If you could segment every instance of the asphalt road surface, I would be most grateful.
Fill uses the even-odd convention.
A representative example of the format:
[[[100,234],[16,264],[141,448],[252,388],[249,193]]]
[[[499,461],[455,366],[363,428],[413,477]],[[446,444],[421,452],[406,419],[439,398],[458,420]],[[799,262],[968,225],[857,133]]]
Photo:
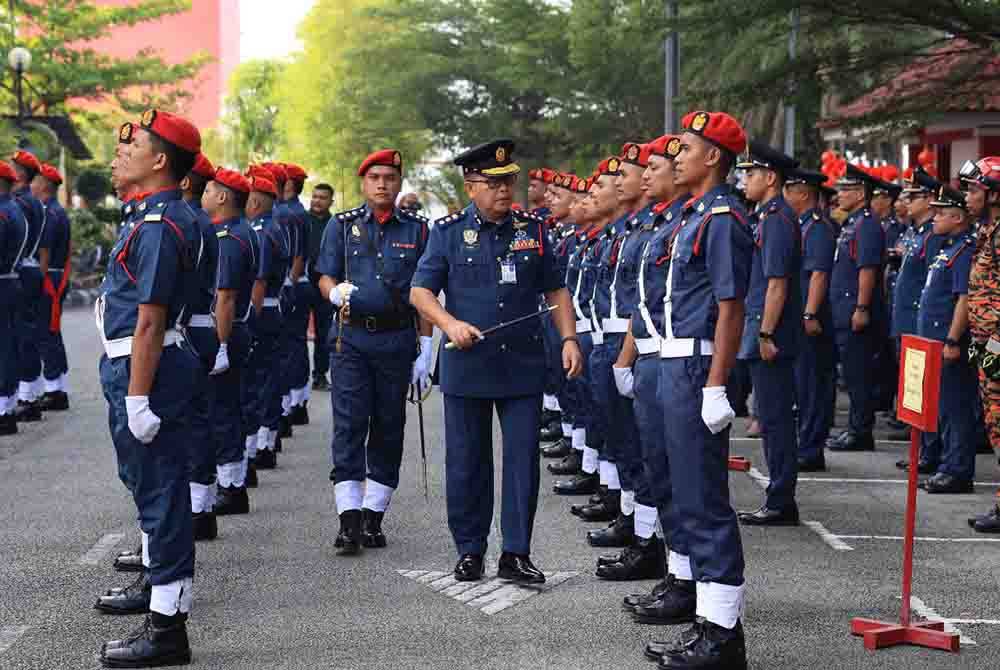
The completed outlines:
[[[332,550],[337,528],[329,470],[330,409],[326,394],[313,395],[310,426],[295,428],[275,471],[261,472],[261,487],[251,491],[252,515],[220,519],[220,538],[198,545],[195,606],[189,625],[196,669],[511,669],[651,668],[640,653],[647,639],[676,636],[679,628],[634,625],[619,606],[622,595],[652,583],[605,583],[592,576],[598,552],[584,543],[585,525],[567,513],[570,500],[551,494],[552,477],[545,472],[535,532],[533,559],[551,577],[544,590],[530,591],[487,581],[472,592],[448,579],[455,557],[446,522],[443,491],[443,443],[440,396],[435,391],[425,407],[431,492],[424,498],[416,415],[410,407],[402,483],[385,522],[390,546],[352,558],[337,558]],[[986,510],[1000,475],[992,457],[979,456],[976,495],[919,496],[916,551],[914,606],[922,616],[946,620],[964,635],[960,654],[906,647],[870,652],[848,632],[852,616],[896,620],[899,611],[905,483],[892,463],[905,454],[906,444],[881,442],[876,453],[828,456],[829,471],[801,479],[798,499],[803,519],[815,523],[794,528],[744,530],[748,584],[745,623],[751,668],[889,669],[998,668],[1000,659],[1000,537],[975,535],[965,524],[967,514]],[[140,625],[140,619],[103,616],[91,608],[98,593],[131,580],[110,570],[113,553],[136,545],[135,508],[118,479],[97,372],[100,344],[88,309],[67,313],[63,325],[71,362],[71,412],[49,414],[42,423],[24,425],[20,434],[0,440],[0,669],[96,669],[99,645]],[[749,457],[757,470],[731,474],[731,494],[738,509],[756,509],[761,498],[760,478],[767,476],[758,441],[733,438],[733,453]],[[494,532],[487,574],[494,575],[500,537]]]

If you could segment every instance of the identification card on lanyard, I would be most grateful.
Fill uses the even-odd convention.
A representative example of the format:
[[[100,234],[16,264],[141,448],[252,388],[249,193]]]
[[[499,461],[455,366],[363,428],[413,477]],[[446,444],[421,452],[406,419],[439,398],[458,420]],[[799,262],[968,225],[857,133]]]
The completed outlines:
[[[512,256],[508,256],[500,261],[501,278],[500,281],[501,284],[517,284],[516,267]]]

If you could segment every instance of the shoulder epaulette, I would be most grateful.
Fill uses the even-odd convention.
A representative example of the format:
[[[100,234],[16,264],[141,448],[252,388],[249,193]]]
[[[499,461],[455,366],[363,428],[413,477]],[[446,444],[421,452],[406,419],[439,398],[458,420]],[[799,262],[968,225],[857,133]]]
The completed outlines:
[[[429,223],[429,219],[415,212],[407,210],[398,210],[402,217],[423,224]]]
[[[463,215],[460,211],[459,213],[454,213],[438,219],[434,222],[436,226],[442,225],[442,226],[451,224],[461,219]]]
[[[711,215],[718,215],[731,213],[731,207],[727,205],[722,206],[716,206],[711,209]]]
[[[363,206],[354,209],[339,213],[336,215],[336,219],[341,222],[348,222],[360,217],[364,213],[365,209]]]
[[[513,210],[512,212],[515,219],[531,222],[543,223],[546,221],[541,217],[526,210]]]
[[[820,215],[816,212],[813,212],[812,215],[813,220],[817,221],[821,220],[821,219]]]
[[[228,230],[221,230],[216,232],[217,239],[218,238],[223,238],[228,236],[229,234]]]
[[[147,214],[144,218],[144,222],[158,222],[162,221],[163,215],[160,213],[151,214]]]

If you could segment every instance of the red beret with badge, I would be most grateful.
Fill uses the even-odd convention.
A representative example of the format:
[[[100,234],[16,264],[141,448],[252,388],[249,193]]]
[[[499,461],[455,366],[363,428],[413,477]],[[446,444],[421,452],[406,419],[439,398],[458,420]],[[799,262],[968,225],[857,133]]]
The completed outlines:
[[[179,116],[159,110],[151,109],[143,113],[140,120],[140,127],[182,150],[194,154],[200,153],[201,148],[201,138],[199,130],[189,121]]]
[[[303,168],[295,164],[287,163],[282,163],[288,179],[297,182],[304,182],[308,177],[308,175]]]
[[[203,153],[199,152],[196,158],[195,163],[191,171],[195,174],[207,180],[212,180],[215,176],[216,169]]]
[[[12,158],[13,162],[23,167],[36,173],[40,172],[41,168],[41,164],[35,155],[27,151],[19,150],[13,154]]]
[[[55,185],[59,185],[62,184],[64,180],[58,169],[51,165],[46,163],[42,163],[39,172],[40,175]]]
[[[0,161],[0,179],[7,180],[13,182],[17,180],[17,176],[14,170],[10,164],[5,161]]]
[[[265,179],[273,183],[275,180],[274,172],[263,164],[254,164],[247,167],[245,174],[248,177],[257,177]]]
[[[682,127],[685,131],[699,136],[718,147],[735,155],[739,155],[745,151],[747,146],[747,137],[745,131],[737,120],[725,112],[715,112],[695,111],[688,114],[682,119]]]
[[[621,159],[616,156],[612,156],[605,159],[599,164],[594,174],[595,179],[601,176],[617,176],[621,174]]]
[[[224,168],[218,168],[215,172],[213,179],[219,184],[235,191],[246,193],[251,193],[251,182],[243,175],[238,172]],[[274,188],[273,183],[268,182],[272,190]],[[265,189],[261,192],[268,192]]]
[[[651,153],[651,144],[626,143],[622,149],[622,162],[632,164],[641,167],[646,167]]]
[[[274,162],[267,162],[260,164],[271,173],[271,178],[275,183],[277,185],[281,185],[288,180],[288,176],[287,172],[282,164]]]
[[[542,180],[547,184],[553,184],[558,172],[549,168],[541,168]]]
[[[649,144],[651,155],[655,155],[670,159],[675,158],[679,152],[680,146],[680,138],[676,135],[668,134],[658,138]]]
[[[257,192],[265,194],[275,198],[278,198],[277,188],[272,180],[262,176],[251,176],[249,179],[249,184],[251,192]]]
[[[134,132],[134,124],[130,122],[125,122],[120,126],[118,136],[118,144],[131,144]]]
[[[357,173],[359,177],[363,177],[371,167],[380,166],[395,168],[402,174],[402,160],[401,155],[398,151],[389,149],[376,151],[365,158],[360,165]]]

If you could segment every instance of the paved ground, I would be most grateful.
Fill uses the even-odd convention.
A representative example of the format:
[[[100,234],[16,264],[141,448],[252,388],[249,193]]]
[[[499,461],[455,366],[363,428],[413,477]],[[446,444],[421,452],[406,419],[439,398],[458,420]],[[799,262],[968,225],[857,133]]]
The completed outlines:
[[[620,598],[631,586],[602,582],[591,576],[598,551],[585,546],[582,524],[567,513],[568,501],[550,494],[552,477],[545,474],[533,552],[537,565],[562,581],[533,594],[491,587],[463,596],[446,578],[454,559],[444,513],[440,400],[434,395],[426,411],[431,499],[424,500],[415,415],[411,412],[402,486],[386,524],[391,546],[356,559],[335,558],[332,548],[336,525],[329,471],[330,415],[325,394],[313,398],[311,426],[296,431],[275,471],[262,473],[261,487],[252,492],[253,515],[220,520],[220,539],[199,545],[196,606],[190,628],[197,669],[415,668],[512,669],[649,668],[639,652],[650,637],[674,636],[679,630],[635,625],[619,609]],[[745,530],[749,587],[745,622],[752,668],[890,669],[997,668],[1000,663],[1000,546],[968,530],[965,515],[986,508],[994,486],[979,486],[975,495],[919,498],[918,536],[943,540],[918,542],[915,593],[923,614],[951,619],[969,641],[958,656],[907,647],[868,653],[847,631],[853,615],[894,619],[899,608],[901,541],[905,487],[892,463],[904,453],[905,444],[882,444],[876,453],[828,457],[829,471],[800,483],[801,514],[841,539],[825,540],[812,528]],[[70,312],[63,321],[72,362],[73,410],[24,427],[21,434],[0,443],[0,669],[94,669],[100,643],[133,628],[139,620],[102,616],[91,609],[96,593],[129,580],[110,571],[110,554],[135,544],[134,509],[117,478],[96,371],[99,345],[88,310]],[[738,508],[755,508],[762,494],[752,475],[733,474],[731,490]],[[758,442],[740,439],[733,442],[733,453],[748,456],[766,477]],[[983,456],[978,463],[981,482],[1000,479],[991,458]]]

